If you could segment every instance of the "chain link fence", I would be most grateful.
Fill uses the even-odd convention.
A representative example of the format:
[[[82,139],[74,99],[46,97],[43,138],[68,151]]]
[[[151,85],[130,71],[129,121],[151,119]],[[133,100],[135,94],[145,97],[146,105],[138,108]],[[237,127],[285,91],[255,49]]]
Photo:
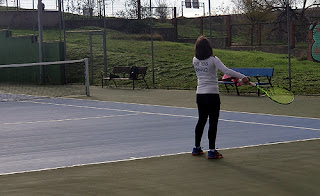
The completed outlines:
[[[208,37],[212,36],[214,48],[229,49],[243,46],[247,49],[258,50],[268,48],[269,52],[287,54],[288,49],[286,45],[288,41],[287,26],[286,22],[267,22],[252,24],[239,15],[227,15],[191,18],[177,17],[177,10],[173,7],[162,7],[156,6],[149,8],[147,2],[142,2],[141,17],[139,21],[137,13],[132,11],[132,15],[123,15],[116,9],[122,9],[123,13],[130,10],[130,6],[115,1],[112,8],[112,2],[108,1],[106,5],[106,23],[101,16],[105,13],[96,7],[94,12],[83,15],[83,11],[69,8],[69,13],[65,5],[65,23],[66,31],[81,31],[81,33],[72,34],[67,32],[65,36],[57,30],[62,26],[56,6],[54,11],[49,10],[49,3],[45,9],[46,13],[56,14],[55,24],[50,27],[44,26],[45,41],[60,40],[66,39],[66,60],[88,58],[91,66],[90,77],[93,85],[101,85],[101,71],[104,71],[103,36],[95,35],[90,38],[90,32],[103,30],[105,24],[107,29],[107,74],[111,73],[113,66],[130,66],[135,65],[148,67],[148,72],[146,78],[150,86],[155,81],[153,86],[157,88],[196,89],[196,77],[191,63],[193,55],[193,45],[200,34]],[[308,36],[310,23],[302,23],[294,22],[292,28],[294,32],[292,50],[299,48],[304,51],[308,51]],[[21,34],[32,33],[32,27],[38,32],[33,23],[25,21],[23,29],[30,29]],[[287,76],[288,68],[278,69],[276,74]],[[294,70],[294,78],[299,74],[300,70]],[[315,74],[317,69],[313,68],[309,75]],[[230,67],[236,62],[225,62]],[[186,46],[177,44],[177,42],[186,42]],[[14,20],[10,26],[15,31],[13,24],[17,24]],[[55,17],[49,17],[44,14],[44,16],[54,20]],[[154,42],[152,49],[151,34]],[[288,78],[282,78],[285,84]],[[70,4],[72,0],[63,2]],[[19,10],[19,14],[23,14],[23,10]],[[318,19],[314,15],[312,19]],[[5,17],[0,17],[0,21]],[[4,9],[3,14],[7,13]],[[124,81],[123,86],[127,85]]]

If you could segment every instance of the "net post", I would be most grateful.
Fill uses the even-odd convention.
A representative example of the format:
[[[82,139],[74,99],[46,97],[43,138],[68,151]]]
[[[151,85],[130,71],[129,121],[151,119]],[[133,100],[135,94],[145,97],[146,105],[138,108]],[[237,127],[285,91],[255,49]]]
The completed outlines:
[[[90,96],[89,81],[89,69],[88,62],[88,58],[86,58],[84,59],[85,69],[85,79],[86,93],[87,96]]]

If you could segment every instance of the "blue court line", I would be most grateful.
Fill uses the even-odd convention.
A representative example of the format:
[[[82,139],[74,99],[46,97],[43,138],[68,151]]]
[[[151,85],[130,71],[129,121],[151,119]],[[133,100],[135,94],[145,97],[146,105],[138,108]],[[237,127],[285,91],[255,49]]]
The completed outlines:
[[[39,100],[30,100],[19,102],[0,102],[1,109],[0,114],[0,173],[5,174],[50,168],[65,167],[74,165],[130,159],[132,157],[144,157],[187,152],[192,149],[194,141],[194,129],[197,119],[197,109],[135,104],[84,100],[54,98]],[[280,142],[320,138],[320,119],[310,118],[303,118],[221,111],[216,145],[220,148],[229,148]],[[202,144],[207,149],[208,141],[204,132]]]

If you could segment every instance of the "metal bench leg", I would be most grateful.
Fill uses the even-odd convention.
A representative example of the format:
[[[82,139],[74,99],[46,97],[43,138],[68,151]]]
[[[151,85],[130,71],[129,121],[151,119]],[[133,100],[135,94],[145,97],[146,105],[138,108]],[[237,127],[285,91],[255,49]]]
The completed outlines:
[[[145,79],[145,76],[142,77],[142,78],[144,82],[146,85],[147,89],[149,89],[148,85]]]
[[[117,87],[115,80],[113,80],[115,87]]]
[[[144,81],[146,85],[147,89],[149,89],[148,85],[145,79],[143,78]]]
[[[228,94],[229,92],[229,90],[226,83],[225,86],[225,87],[227,91]]]
[[[101,74],[101,78],[102,82],[101,85],[102,83],[102,87],[103,89],[104,78],[103,80],[104,75],[102,71]]]
[[[237,93],[238,97],[240,94],[236,83],[235,86]]]

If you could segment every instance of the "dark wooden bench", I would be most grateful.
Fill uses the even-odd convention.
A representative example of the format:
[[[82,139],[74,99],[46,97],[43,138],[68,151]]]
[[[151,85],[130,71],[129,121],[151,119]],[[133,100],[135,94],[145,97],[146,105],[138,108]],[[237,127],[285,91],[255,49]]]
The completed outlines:
[[[271,80],[273,76],[274,70],[274,68],[230,68],[237,72],[239,72],[251,78],[255,78],[256,81],[251,81],[259,85],[267,85],[272,86]],[[219,81],[219,84],[224,84],[226,88],[228,93],[229,93],[228,85],[234,86],[237,92],[237,95],[240,95],[239,88],[238,90],[238,85],[236,80],[227,81],[223,80],[224,81]],[[258,88],[258,96],[260,96],[260,91]]]
[[[143,80],[146,85],[147,88],[149,89],[148,85],[145,79],[145,76],[147,72],[147,67],[138,67],[138,76],[137,78],[133,77],[131,77],[132,67],[114,67],[112,73],[107,77],[104,76],[104,72],[101,72],[102,84],[102,89],[105,81],[113,81],[115,86],[117,87],[116,81],[132,81],[133,87],[134,90],[135,88],[135,81],[138,80]]]

